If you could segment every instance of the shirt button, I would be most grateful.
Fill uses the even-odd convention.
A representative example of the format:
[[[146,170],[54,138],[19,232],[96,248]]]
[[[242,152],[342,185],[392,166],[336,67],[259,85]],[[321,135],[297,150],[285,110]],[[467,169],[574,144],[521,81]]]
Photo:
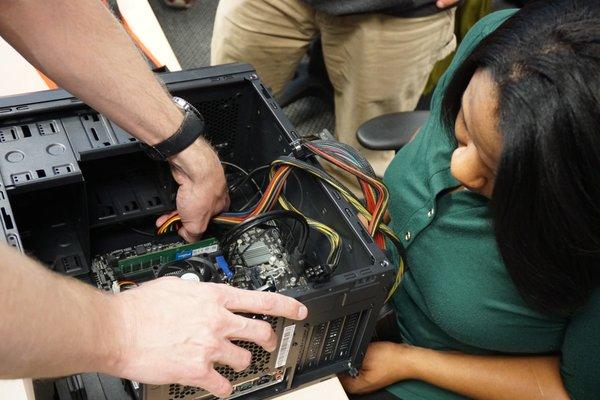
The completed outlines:
[[[405,235],[405,239],[406,241],[410,241],[411,237],[411,232],[409,231],[407,231]]]
[[[436,211],[432,208],[433,209],[429,209],[427,213],[428,218],[432,218],[434,216],[435,212]]]

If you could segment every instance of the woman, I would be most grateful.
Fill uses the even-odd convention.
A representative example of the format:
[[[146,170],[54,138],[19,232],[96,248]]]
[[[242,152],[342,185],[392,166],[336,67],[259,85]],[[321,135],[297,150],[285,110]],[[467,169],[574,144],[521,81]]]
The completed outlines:
[[[476,25],[463,42],[450,69],[442,79],[432,101],[432,116],[418,134],[396,157],[384,176],[390,190],[392,226],[404,241],[408,270],[393,300],[401,343],[375,342],[369,348],[358,378],[342,377],[343,384],[350,393],[361,394],[387,388],[377,397],[408,400],[477,398],[484,399],[600,399],[600,200],[600,1],[555,0],[534,2],[518,12],[506,11],[493,14]]]

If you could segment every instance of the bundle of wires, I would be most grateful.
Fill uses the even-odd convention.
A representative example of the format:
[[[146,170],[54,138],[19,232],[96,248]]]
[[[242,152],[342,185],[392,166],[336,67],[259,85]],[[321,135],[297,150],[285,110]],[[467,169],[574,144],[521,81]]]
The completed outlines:
[[[311,175],[324,182],[340,193],[368,223],[366,232],[374,238],[376,244],[382,249],[386,248],[386,236],[398,249],[398,255],[402,254],[402,247],[397,236],[383,221],[387,208],[389,195],[386,187],[376,176],[367,160],[351,147],[332,140],[302,141],[302,147],[310,153],[356,177],[363,192],[365,205],[349,189],[336,179],[313,164],[291,157],[281,157],[273,161],[269,168],[269,182],[257,203],[244,211],[223,213],[213,218],[213,222],[221,224],[236,225],[270,211],[277,205],[290,212],[301,214],[285,197],[283,191],[288,177],[293,170],[300,170]],[[325,224],[304,216],[308,226],[326,236],[331,248],[327,260],[331,272],[335,271],[341,252],[341,239],[339,234]],[[158,234],[163,234],[180,223],[181,219],[177,213],[159,227]],[[388,296],[388,301],[397,289],[404,271],[404,264],[401,258],[395,281]],[[254,171],[247,175],[249,180]],[[257,169],[265,170],[266,165]]]
[[[223,235],[221,242],[223,249],[226,250],[230,248],[242,234],[256,228],[267,230],[275,226],[267,224],[274,224],[278,221],[289,219],[299,223],[300,229],[300,237],[296,244],[295,248],[302,254],[305,252],[309,233],[309,226],[306,218],[300,213],[287,210],[273,210],[261,214],[248,219],[236,226]],[[290,233],[294,230],[291,227]]]

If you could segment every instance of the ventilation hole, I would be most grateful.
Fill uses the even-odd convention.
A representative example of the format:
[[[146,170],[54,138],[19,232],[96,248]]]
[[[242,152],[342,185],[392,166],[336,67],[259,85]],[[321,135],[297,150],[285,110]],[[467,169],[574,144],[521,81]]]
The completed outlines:
[[[267,89],[266,89],[264,85],[261,84],[261,86],[262,92],[265,97],[269,99],[270,97],[271,99],[271,96]]]
[[[147,202],[149,207],[152,207],[157,206],[162,204],[161,198],[157,196],[153,196],[151,200],[150,198]]]
[[[95,128],[92,128],[90,129],[95,141],[99,141],[99,138]]]
[[[7,213],[5,208],[1,206],[0,210],[4,223],[5,227],[9,230],[14,228],[14,225],[11,216]]]
[[[42,178],[46,177],[46,174],[44,170],[42,169],[38,169],[37,171],[36,169],[36,173],[38,177],[38,178]]]
[[[92,119],[94,122],[98,122],[99,120],[99,115],[97,114],[92,114]]]
[[[110,146],[110,142],[104,142],[103,145],[106,146]]]
[[[31,131],[28,125],[24,125],[20,127],[23,133],[23,137],[26,138],[27,138],[32,136]]]
[[[219,152],[226,152],[230,148],[235,148],[235,143],[236,133],[238,132],[240,123],[240,96],[232,96],[225,98],[217,99],[210,101],[196,103],[195,106],[205,118],[206,126],[206,135],[212,144],[217,148]]]
[[[49,124],[50,126],[50,130],[51,128],[52,133],[56,133],[57,131],[55,126],[53,122],[50,122]]]

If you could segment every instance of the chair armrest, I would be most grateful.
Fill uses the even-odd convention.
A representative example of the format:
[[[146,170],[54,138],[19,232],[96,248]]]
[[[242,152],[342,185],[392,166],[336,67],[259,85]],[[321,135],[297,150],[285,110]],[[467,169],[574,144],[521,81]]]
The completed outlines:
[[[358,142],[367,149],[378,150],[398,150],[410,141],[415,132],[423,125],[429,116],[430,111],[413,111],[409,112],[401,112],[386,114],[374,118],[362,124],[358,129],[356,134]]]

